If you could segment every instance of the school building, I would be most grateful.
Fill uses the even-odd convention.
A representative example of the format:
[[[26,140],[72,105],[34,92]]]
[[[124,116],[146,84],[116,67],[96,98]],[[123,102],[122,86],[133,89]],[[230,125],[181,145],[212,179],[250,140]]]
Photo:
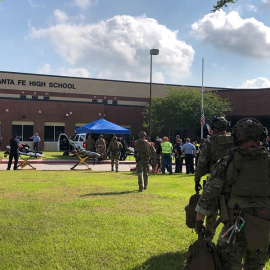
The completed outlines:
[[[131,130],[131,136],[136,135],[142,128],[142,124],[143,118],[141,114],[146,104],[149,104],[150,88],[149,83],[82,78],[9,72],[0,72],[0,136],[2,136],[2,151],[9,143],[10,138],[13,132],[19,137],[22,142],[32,145],[30,138],[37,131],[41,139],[40,149],[47,151],[55,151],[59,134],[64,132],[69,136],[73,136],[76,128],[101,118],[108,120]],[[205,91],[213,91],[222,97],[229,99],[232,103],[233,111],[227,115],[229,120],[234,122],[243,117],[256,117],[265,125],[270,128],[270,117],[267,107],[267,101],[270,97],[270,89],[238,89],[212,88],[205,87]],[[152,83],[152,97],[164,97],[168,87],[172,86],[177,87],[182,87],[179,85],[169,85]],[[189,87],[201,89],[199,86],[187,86]]]

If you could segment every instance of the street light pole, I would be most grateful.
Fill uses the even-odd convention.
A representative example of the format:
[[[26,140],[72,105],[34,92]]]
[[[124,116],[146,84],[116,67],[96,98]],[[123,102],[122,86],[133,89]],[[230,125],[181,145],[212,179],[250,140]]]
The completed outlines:
[[[154,55],[158,55],[159,53],[159,49],[150,49],[150,92],[149,109],[149,137],[151,141],[151,129],[152,113],[152,56]]]

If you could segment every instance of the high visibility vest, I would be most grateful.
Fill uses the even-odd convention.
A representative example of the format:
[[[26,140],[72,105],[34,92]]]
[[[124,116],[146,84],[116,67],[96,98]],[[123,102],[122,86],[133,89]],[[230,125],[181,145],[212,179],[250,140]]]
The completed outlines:
[[[172,144],[170,142],[166,141],[161,144],[162,149],[162,153],[166,154],[170,154],[172,151],[171,147],[172,149]]]

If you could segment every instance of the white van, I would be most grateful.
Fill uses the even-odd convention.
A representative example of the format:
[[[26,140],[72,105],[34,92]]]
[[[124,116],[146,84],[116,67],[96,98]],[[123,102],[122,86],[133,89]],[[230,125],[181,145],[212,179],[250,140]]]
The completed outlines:
[[[71,152],[72,148],[69,143],[69,139],[67,135],[65,133],[61,133],[59,136],[57,146],[57,151]],[[71,138],[77,146],[78,146],[82,149],[86,148],[86,142],[85,144],[86,138],[86,133],[79,133],[81,134],[77,134],[72,138]]]

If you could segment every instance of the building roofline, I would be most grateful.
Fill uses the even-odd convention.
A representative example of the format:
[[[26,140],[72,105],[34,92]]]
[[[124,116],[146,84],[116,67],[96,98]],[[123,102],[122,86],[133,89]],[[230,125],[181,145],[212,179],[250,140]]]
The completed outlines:
[[[19,74],[25,75],[42,76],[46,77],[67,78],[75,79],[88,80],[100,81],[115,82],[130,83],[143,84],[147,84],[147,86],[150,82],[127,81],[120,80],[104,79],[93,78],[77,77],[58,75],[42,74],[32,73],[18,72],[4,71],[0,71],[0,73],[4,73]],[[258,91],[256,90],[269,91],[270,89],[270,88],[232,88],[216,87],[212,87],[204,86],[205,90],[208,91],[228,92],[233,91],[231,92],[250,91]],[[156,83],[152,82],[153,85],[161,85],[181,87],[186,87],[191,88],[193,87],[197,88],[201,88],[203,86],[187,85],[172,84],[162,83]]]

